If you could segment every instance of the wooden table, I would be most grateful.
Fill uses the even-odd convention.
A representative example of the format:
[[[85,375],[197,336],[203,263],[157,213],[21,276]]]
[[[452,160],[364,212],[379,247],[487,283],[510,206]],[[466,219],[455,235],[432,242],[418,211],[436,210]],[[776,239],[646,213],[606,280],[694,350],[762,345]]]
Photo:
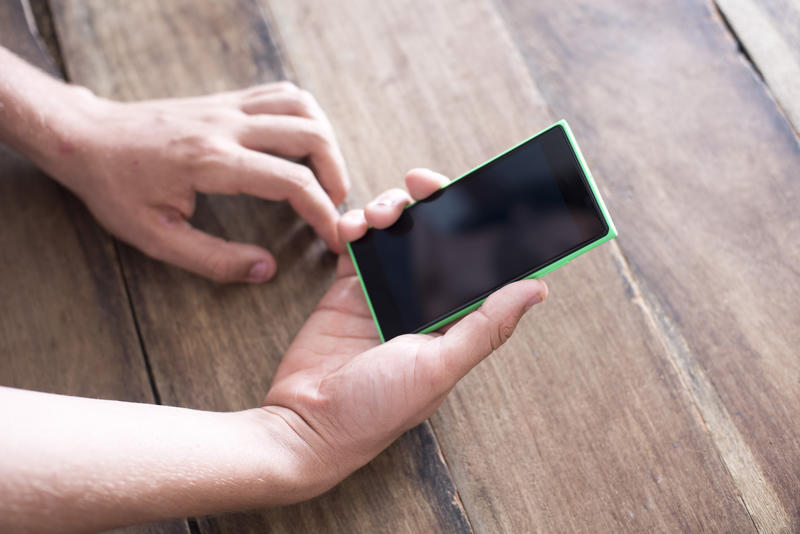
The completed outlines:
[[[800,532],[800,109],[800,4],[795,0],[690,0],[652,3],[633,0],[534,2],[515,0],[370,1],[254,0],[37,0],[26,24],[26,0],[7,0],[0,5],[0,42],[29,60],[107,97],[125,100],[201,94],[287,78],[314,92],[333,122],[355,181],[348,204],[358,207],[378,192],[399,182],[406,169],[424,165],[455,176],[563,116],[571,122],[619,228],[621,237],[548,276],[552,299],[527,316],[510,343],[465,378],[431,420],[406,434],[377,459],[321,498],[291,507],[133,527],[124,532],[652,532]],[[264,287],[219,286],[149,259],[103,232],[74,197],[5,149],[0,162],[0,384],[46,391],[217,410],[243,409],[261,401],[284,350],[332,278],[334,259],[286,206],[247,198],[204,197],[198,205],[196,224],[223,237],[263,244],[277,254],[281,275]]]

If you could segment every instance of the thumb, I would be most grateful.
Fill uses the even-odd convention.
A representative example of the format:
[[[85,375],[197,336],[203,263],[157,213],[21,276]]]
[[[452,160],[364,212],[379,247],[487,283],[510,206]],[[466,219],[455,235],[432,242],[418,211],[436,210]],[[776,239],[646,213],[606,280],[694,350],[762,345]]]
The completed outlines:
[[[539,280],[532,279],[519,281],[505,286],[488,297],[481,307],[466,316],[447,331],[439,341],[439,364],[448,381],[448,388],[452,387],[475,366],[509,339],[522,316],[534,305],[545,300],[548,294],[547,284]]]
[[[277,267],[274,257],[267,251],[255,245],[228,241],[211,235],[196,229],[186,220],[180,220],[158,229],[156,236],[159,244],[151,254],[147,252],[154,257],[220,283],[239,282],[262,283],[273,277]]]

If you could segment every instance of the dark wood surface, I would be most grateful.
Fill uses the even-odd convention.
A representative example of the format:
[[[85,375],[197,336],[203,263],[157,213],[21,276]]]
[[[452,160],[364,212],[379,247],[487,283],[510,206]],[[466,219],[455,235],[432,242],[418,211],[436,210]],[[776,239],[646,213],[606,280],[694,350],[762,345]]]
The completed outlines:
[[[97,226],[78,200],[17,155],[0,145],[0,273],[0,351],[4,355],[0,369],[0,381],[6,385],[70,394],[144,402],[152,402],[152,394],[112,240]],[[53,74],[56,69],[37,39],[30,33],[22,7],[17,1],[0,4],[0,44],[18,51],[22,57]]]
[[[534,4],[506,2],[504,13],[539,87],[560,114],[575,117],[588,158],[608,188],[610,205],[625,238],[618,241],[642,298],[699,413],[756,526],[763,531],[800,531],[800,357],[800,280],[798,268],[800,261],[800,147],[791,127],[749,65],[738,57],[732,40],[709,5],[701,1],[661,5],[658,9],[621,0],[614,0],[594,9],[590,18],[578,2],[562,2],[558,22],[544,26],[530,23],[548,15],[546,10]],[[558,51],[545,43],[562,42]],[[569,39],[577,31],[582,39]]]
[[[692,407],[630,283],[626,265],[615,244],[598,249],[549,276],[551,300],[527,316],[509,343],[470,374],[455,390],[432,420],[471,523],[480,532],[660,530],[671,531],[705,528],[721,531],[746,531],[753,528],[712,443]],[[554,118],[491,2],[438,2],[433,10],[426,1],[376,5],[368,1],[326,4],[288,0],[268,3],[299,80],[317,95],[342,130],[343,149],[365,199],[397,182],[405,169],[423,164],[455,176],[551,123]]]
[[[0,144],[0,385],[73,395],[152,403],[154,399],[118,259],[115,242],[97,225],[80,201],[19,156]],[[31,29],[33,20],[25,5],[17,1],[0,2],[0,43],[51,74],[61,76],[57,68]],[[185,519],[120,529],[119,533],[136,534],[154,533],[189,534]]]
[[[337,488],[312,502],[280,509],[193,519],[190,528],[200,532],[640,532],[644,531],[787,532],[800,530],[800,278],[797,267],[800,259],[800,148],[790,123],[798,79],[778,67],[798,60],[790,9],[780,1],[717,0],[733,31],[761,23],[746,10],[759,9],[776,31],[740,30],[766,85],[742,55],[714,5],[698,0],[652,5],[620,0],[600,4],[474,1],[314,2],[309,0],[163,1],[52,0],[49,4],[67,77],[105,96],[125,100],[201,94],[289,77],[314,93],[333,121],[355,183],[348,202],[355,207],[400,181],[406,169],[424,165],[455,176],[561,117],[569,119],[620,230],[620,238],[548,276],[552,298],[523,320],[511,342],[459,384],[438,412]],[[204,197],[193,222],[219,236],[262,244],[275,253],[281,269],[277,279],[261,287],[219,286],[153,261],[108,237],[73,197],[6,150],[0,156],[0,307],[0,383],[48,391],[150,402],[219,410],[246,408],[260,402],[283,352],[330,281],[334,259],[286,205],[243,198]],[[0,5],[0,42],[54,72],[16,2]],[[125,530],[129,532],[186,532],[190,524],[180,521]],[[788,44],[790,58],[754,52],[776,49],[775,39]]]
[[[336,259],[286,205],[245,198],[212,197],[199,203],[194,224],[224,238],[263,244],[275,254],[280,270],[277,280],[262,286],[220,286],[146,258],[128,247],[122,247],[122,259],[142,337],[163,403],[211,410],[234,410],[256,406],[262,401],[278,363],[291,340],[331,282]],[[105,96],[124,100],[157,97],[183,96],[248,86],[293,76],[290,65],[284,65],[271,28],[262,15],[262,7],[250,0],[229,3],[186,1],[102,2],[67,1],[53,4],[53,13],[69,77]],[[328,494],[309,503],[264,512],[197,520],[200,531],[251,532],[295,532],[299,529],[320,532],[404,532],[470,531],[430,427],[426,422],[387,450],[383,455]]]

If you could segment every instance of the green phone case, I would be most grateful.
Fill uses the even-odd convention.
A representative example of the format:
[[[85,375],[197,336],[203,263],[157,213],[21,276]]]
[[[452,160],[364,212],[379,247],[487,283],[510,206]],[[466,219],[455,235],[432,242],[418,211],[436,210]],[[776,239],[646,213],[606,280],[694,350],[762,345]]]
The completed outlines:
[[[463,174],[442,188],[448,187],[457,181],[523,144],[553,128],[562,127],[575,153],[597,203],[608,227],[608,231],[606,235],[594,241],[564,257],[536,271],[523,279],[538,278],[565,265],[575,258],[596,247],[616,237],[617,232],[615,227],[578,145],[566,120],[562,119],[556,123]],[[449,323],[454,321],[475,310],[484,302],[485,298],[459,310],[419,332],[420,333],[430,333]],[[373,307],[350,243],[347,244],[348,251],[352,260],[369,308],[377,328],[381,342],[386,342]]]

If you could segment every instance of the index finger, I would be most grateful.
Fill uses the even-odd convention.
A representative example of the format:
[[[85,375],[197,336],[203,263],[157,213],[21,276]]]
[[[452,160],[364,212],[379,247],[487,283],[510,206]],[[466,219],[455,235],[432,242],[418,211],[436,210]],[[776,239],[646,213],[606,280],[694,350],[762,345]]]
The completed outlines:
[[[307,167],[281,158],[240,147],[235,147],[236,165],[232,173],[230,168],[222,169],[211,178],[211,182],[200,183],[197,190],[207,193],[237,194],[242,193],[270,200],[287,200],[300,217],[304,219],[326,243],[331,250],[337,253],[342,249],[338,241],[337,224],[339,215],[329,196],[324,191],[311,170]]]
[[[416,168],[411,170],[406,174],[405,181],[407,189],[414,200],[421,200],[429,196],[448,184],[451,181],[446,176],[426,168]]]
[[[405,177],[405,182],[411,198],[399,189],[391,189],[380,194],[377,198],[370,202],[364,210],[353,210],[345,214],[340,221],[339,228],[339,234],[344,242],[355,241],[363,236],[370,225],[379,228],[385,228],[397,221],[410,198],[416,201],[423,200],[450,182],[446,176],[424,168],[418,168],[408,171]]]
[[[291,158],[308,157],[321,183],[335,204],[340,204],[346,197],[350,184],[344,159],[330,126],[321,121],[296,116],[282,115],[251,115],[244,123],[239,139],[245,147],[253,150],[272,153]]]

